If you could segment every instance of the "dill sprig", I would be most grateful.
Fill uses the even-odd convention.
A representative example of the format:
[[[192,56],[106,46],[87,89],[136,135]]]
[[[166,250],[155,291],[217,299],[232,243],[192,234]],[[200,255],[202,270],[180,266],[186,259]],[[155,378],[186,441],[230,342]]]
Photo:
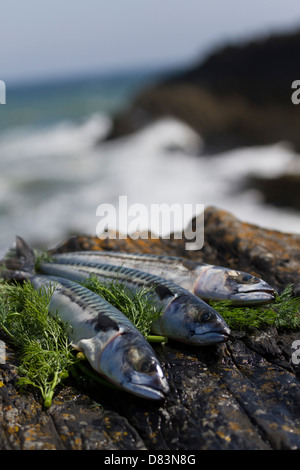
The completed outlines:
[[[162,313],[162,309],[158,309],[155,304],[153,297],[152,299],[153,289],[144,287],[135,292],[132,291],[119,281],[102,282],[95,276],[91,276],[90,278],[82,282],[85,287],[99,295],[127,316],[140,332],[145,336],[148,341],[155,342],[166,342],[167,338],[159,336],[154,336],[150,334],[151,330],[151,326],[154,321],[159,318]]]
[[[18,381],[19,387],[31,386],[40,390],[43,400],[44,407],[50,407],[55,389],[68,374],[68,370],[78,361],[72,352],[73,350],[68,339],[66,331],[61,322],[48,314],[48,307],[54,288],[43,288],[35,290],[28,280],[21,284],[1,284],[0,309],[0,326],[18,350],[20,362],[19,369],[20,376]]]
[[[293,285],[288,285],[281,294],[276,296],[275,300],[269,304],[258,306],[248,307],[250,306],[235,306],[229,301],[209,301],[210,305],[217,310],[231,328],[235,330],[246,330],[253,329],[265,326],[273,326],[284,329],[295,329],[300,327],[300,297],[293,297]]]
[[[48,253],[46,249],[42,250],[36,250],[34,251],[35,259],[35,271],[38,272],[39,270],[40,264],[43,262],[53,262],[53,258],[51,254]]]
[[[83,374],[92,378],[95,382],[103,385],[110,386],[109,382],[102,378],[82,362],[82,357],[74,354],[74,350],[69,341],[66,327],[59,318],[50,316],[48,312],[49,305],[55,286],[43,286],[39,289],[35,289],[28,280],[21,283],[9,283],[0,279],[0,328],[7,336],[18,352],[19,361],[19,374],[18,385],[23,389],[28,386],[38,389],[41,394],[44,406],[50,408],[55,390],[68,375],[77,376],[75,364]],[[166,342],[168,338],[150,335],[151,324],[161,313],[151,300],[151,289],[142,289],[134,294],[123,285],[119,283],[101,284],[97,278],[91,278],[83,284],[103,297],[122,311],[150,341]]]

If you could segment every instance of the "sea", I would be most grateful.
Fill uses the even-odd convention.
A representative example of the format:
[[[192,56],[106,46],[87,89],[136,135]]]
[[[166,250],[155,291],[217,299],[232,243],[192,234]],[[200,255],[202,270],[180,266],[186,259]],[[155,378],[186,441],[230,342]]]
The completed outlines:
[[[140,230],[149,230],[166,237],[170,231],[181,231],[188,223],[192,213],[183,209],[189,207],[195,215],[206,206],[214,206],[229,211],[242,220],[265,227],[300,234],[300,220],[298,212],[265,204],[262,194],[257,190],[246,188],[243,184],[250,175],[275,176],[298,164],[300,158],[285,141],[266,146],[236,149],[212,155],[204,155],[202,138],[184,123],[169,115],[130,135],[115,140],[105,141],[115,114],[125,110],[139,93],[162,78],[167,71],[140,70],[112,74],[60,79],[21,84],[6,84],[6,105],[0,105],[0,256],[14,245],[16,235],[23,237],[33,247],[50,248],[60,243],[67,237],[82,233],[96,235],[102,217],[106,216],[107,230],[119,230],[124,234],[128,228],[128,219],[140,209],[137,225]],[[153,205],[171,208],[175,205],[182,207],[181,216],[171,220],[169,228],[164,225],[164,234],[159,222],[149,216]],[[125,200],[128,213],[119,217],[120,202]]]

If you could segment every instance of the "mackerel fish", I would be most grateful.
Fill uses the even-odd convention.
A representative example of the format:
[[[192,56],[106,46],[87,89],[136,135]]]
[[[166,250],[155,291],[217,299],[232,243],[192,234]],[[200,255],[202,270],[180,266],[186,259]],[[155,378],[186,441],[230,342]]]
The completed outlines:
[[[153,400],[162,400],[169,391],[169,387],[161,366],[150,344],[125,315],[102,298],[88,289],[77,283],[62,277],[32,274],[34,263],[34,254],[22,239],[17,238],[16,252],[23,266],[15,274],[9,273],[11,279],[28,279],[35,289],[39,289],[43,286],[55,286],[49,306],[49,315],[58,316],[67,327],[69,339],[73,346],[83,352],[93,369],[111,382],[125,390],[137,396]]]
[[[93,275],[102,281],[118,281],[124,284],[130,289],[135,291],[143,287],[152,288],[155,302],[162,311],[161,316],[153,322],[151,329],[152,333],[165,336],[171,339],[200,346],[213,344],[226,341],[230,334],[230,329],[218,312],[202,300],[182,287],[177,285],[172,282],[158,276],[134,269],[83,260],[75,255],[73,257],[61,258],[59,262],[39,263],[39,271],[44,274],[64,277],[79,283]]]
[[[277,292],[265,281],[257,277],[247,273],[227,268],[193,261],[182,258],[170,256],[146,254],[134,253],[128,253],[109,251],[82,251],[53,255],[53,260],[58,263],[62,263],[66,260],[76,258],[85,261],[112,264],[145,271],[169,280],[183,287],[197,296],[204,300],[230,300],[232,304],[239,305],[255,305],[268,303],[274,300]]]

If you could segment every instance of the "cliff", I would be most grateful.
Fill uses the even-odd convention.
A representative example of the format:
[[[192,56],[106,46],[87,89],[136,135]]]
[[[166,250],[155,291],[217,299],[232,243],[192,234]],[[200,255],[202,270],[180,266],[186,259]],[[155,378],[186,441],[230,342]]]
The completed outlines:
[[[247,43],[226,46],[212,53],[204,60],[187,70],[182,71],[162,81],[158,85],[151,87],[137,96],[129,108],[115,117],[108,139],[116,138],[135,131],[155,120],[163,116],[173,116],[187,123],[203,137],[205,145],[204,152],[214,152],[240,146],[261,145],[281,141],[290,142],[298,152],[300,148],[299,126],[300,122],[300,107],[292,103],[292,82],[300,78],[300,65],[297,59],[300,49],[300,31],[290,33],[274,35],[257,39]]]

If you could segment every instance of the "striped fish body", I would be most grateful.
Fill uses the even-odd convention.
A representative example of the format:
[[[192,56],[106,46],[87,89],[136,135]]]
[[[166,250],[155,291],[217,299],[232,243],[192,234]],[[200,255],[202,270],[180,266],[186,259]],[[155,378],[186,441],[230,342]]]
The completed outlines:
[[[158,255],[135,253],[109,252],[105,251],[84,251],[80,252],[73,252],[53,255],[53,261],[59,263],[64,263],[65,260],[81,260],[86,263],[111,264],[116,266],[129,268],[149,273],[171,281],[175,284],[179,285],[187,290],[191,291],[195,282],[195,270],[193,262],[185,264],[185,260],[175,257]]]
[[[270,302],[275,298],[276,292],[270,285],[261,279],[245,272],[223,267],[200,263],[182,258],[169,256],[148,254],[96,251],[85,251],[81,252],[67,253],[54,255],[54,261],[59,263],[76,258],[88,262],[117,265],[148,272],[166,279],[184,288],[204,300],[228,300],[237,305],[251,305],[262,304]]]
[[[132,324],[127,317],[103,299],[90,291],[79,284],[63,278],[34,275],[30,281],[34,288],[38,289],[44,286],[51,287],[56,286],[49,305],[49,314],[53,316],[57,314],[64,324],[69,325],[68,332],[68,336],[74,347],[82,350],[80,342],[84,339],[95,338],[97,330],[102,333],[97,339],[101,345],[102,350],[119,329],[131,328]]]
[[[150,399],[162,399],[168,391],[168,384],[153,350],[148,342],[127,318],[122,313],[100,297],[77,283],[64,278],[50,276],[34,275],[29,278],[32,285],[37,289],[43,286],[55,286],[49,307],[49,314],[54,316],[58,315],[62,322],[66,324],[70,342],[78,349],[82,351],[93,368],[100,374],[115,384],[135,395]]]
[[[96,276],[102,281],[117,281],[121,282],[134,291],[143,287],[152,288],[157,305],[163,312],[159,319],[152,324],[152,333],[164,335],[172,339],[192,344],[205,345],[225,341],[230,333],[228,326],[220,315],[211,307],[203,301],[180,286],[162,278],[142,271],[116,266],[82,261],[75,258],[64,259],[62,263],[41,263],[39,269],[43,274],[65,277],[74,281],[79,282],[92,276]]]

